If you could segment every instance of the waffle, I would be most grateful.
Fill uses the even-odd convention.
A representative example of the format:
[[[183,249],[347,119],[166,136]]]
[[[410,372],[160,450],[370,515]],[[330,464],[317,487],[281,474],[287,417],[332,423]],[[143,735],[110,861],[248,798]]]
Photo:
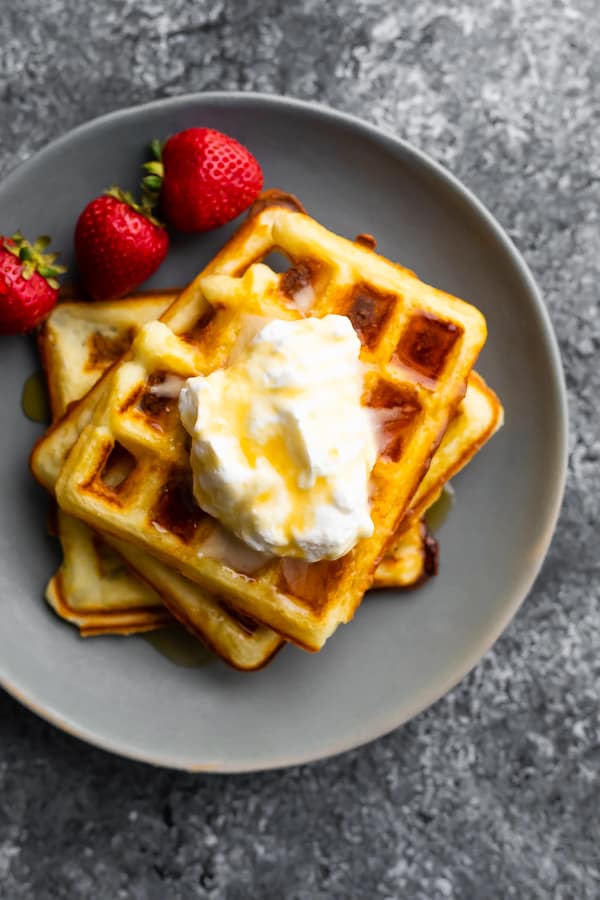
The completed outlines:
[[[54,411],[58,413],[86,391],[112,362],[114,352],[127,346],[131,335],[145,322],[163,312],[180,291],[173,291],[157,297],[151,295],[110,303],[63,303],[49,318],[40,336],[40,350],[45,363]],[[122,562],[80,521],[61,513],[57,522],[64,552],[64,564],[48,586],[47,596],[57,612],[79,626],[83,634],[124,633],[145,625],[145,616],[130,612],[129,607],[157,603],[157,594],[123,569]],[[494,431],[500,421],[501,407],[496,396],[474,371],[470,376],[467,392],[437,451],[432,464],[413,501],[414,513],[400,525],[400,533],[377,568],[373,587],[414,587],[435,571],[434,542],[427,534],[418,517],[436,498],[444,483],[466,463]],[[98,353],[98,346],[112,348],[112,352]],[[85,356],[79,350],[86,345],[90,352]]]
[[[119,556],[84,523],[58,510],[54,528],[63,548],[63,563],[46,587],[46,599],[59,615],[79,627],[82,636],[102,634],[129,634],[153,629],[167,624],[171,619],[157,593],[130,573]],[[159,317],[178,294],[172,292],[151,292],[126,303],[91,303],[63,302],[56,307],[39,332],[38,347],[46,375],[53,420],[58,420],[69,406],[87,393],[104,370],[123,355],[141,326]]]
[[[156,589],[157,584],[167,596],[179,589],[179,607],[186,610],[186,626],[202,638],[205,632],[206,606],[198,599],[196,586],[128,545],[121,545],[121,555],[117,554],[85,524],[59,510],[57,528],[63,546],[64,563],[48,585],[47,598],[60,616],[78,625],[84,636],[110,633],[127,634],[164,625],[165,614],[154,609],[161,601]],[[55,415],[83,394],[113,361],[111,352],[97,353],[98,346],[112,347],[113,351],[126,347],[130,333],[164,310],[179,292],[169,292],[162,296],[140,297],[114,303],[64,303],[55,310],[40,334],[40,349],[45,365]],[[498,425],[502,411],[497,398],[476,373],[471,373],[466,395],[444,437],[428,473],[418,490],[419,504],[414,504],[417,515],[433,501],[446,480],[468,461]],[[435,543],[427,533],[422,522],[403,523],[401,533],[376,571],[372,587],[415,587],[435,572],[436,556]],[[253,663],[262,664],[264,652],[272,651],[272,646],[259,648],[256,640],[243,633],[240,638],[246,644],[245,659],[249,661],[249,647],[254,644]],[[136,568],[149,578],[151,565],[153,589],[123,566],[123,555],[130,568]],[[217,606],[211,612],[223,631],[227,623]],[[86,345],[90,351],[85,357],[79,350]]]
[[[318,650],[339,624],[352,618],[389,539],[408,507],[466,387],[466,381],[486,335],[484,318],[471,305],[420,282],[413,274],[379,256],[363,245],[334,235],[304,214],[285,207],[268,205],[253,214],[196,280],[186,289],[158,323],[146,325],[135,340],[130,355],[106,377],[94,400],[102,399],[92,413],[90,403],[82,405],[65,431],[86,425],[62,470],[57,485],[58,502],[68,512],[150,553],[253,618],[265,624],[306,649]],[[381,450],[372,475],[373,537],[361,540],[343,559],[311,564],[279,559],[266,562],[257,570],[239,570],[237,562],[213,549],[218,525],[198,508],[191,495],[189,453],[175,402],[154,403],[152,388],[174,375],[181,378],[211,371],[223,365],[253,316],[290,319],[331,313],[348,314],[362,342],[361,357],[367,369],[364,401],[381,420]],[[276,249],[293,263],[287,272],[278,274],[259,262]]]
[[[399,531],[400,536],[403,529],[415,524],[429,507],[439,498],[445,484],[465,466],[497,430],[502,426],[504,419],[504,411],[498,397],[479,374],[473,371],[470,375],[467,390],[464,398],[451,422],[424,478],[414,496]]]
[[[141,294],[126,301],[89,303],[70,300],[58,304],[44,323],[38,335],[38,348],[46,375],[53,419],[60,418],[70,404],[84,396],[94,385],[101,374],[124,354],[142,325],[159,318],[177,296],[178,291],[155,291]]]
[[[59,616],[77,626],[84,637],[102,634],[129,634],[151,630],[167,624],[172,621],[159,596],[150,586],[133,576],[117,553],[86,525],[77,519],[57,510],[57,532],[63,551],[63,561],[58,571],[49,581],[45,594],[47,601]]]
[[[466,465],[503,423],[503,409],[496,394],[476,372],[471,372],[466,394],[448,428],[432,461],[429,469],[413,498],[410,506],[386,554],[377,567],[373,581],[373,588],[405,586],[416,586],[429,576],[437,573],[437,544],[427,532],[422,515],[437,501],[446,483]]]
[[[59,616],[78,626],[83,637],[104,634],[131,634],[155,629],[173,621],[166,606],[175,601],[186,627],[233,667],[248,670],[263,667],[283,645],[281,638],[270,630],[242,617],[167,567],[123,543],[104,539],[84,523],[58,509],[55,528],[63,549],[63,564],[47,585],[46,598]],[[104,303],[63,303],[55,309],[40,332],[38,344],[46,373],[54,419],[69,408],[72,413],[77,401],[127,347],[141,326],[161,314],[178,294],[172,291]]]

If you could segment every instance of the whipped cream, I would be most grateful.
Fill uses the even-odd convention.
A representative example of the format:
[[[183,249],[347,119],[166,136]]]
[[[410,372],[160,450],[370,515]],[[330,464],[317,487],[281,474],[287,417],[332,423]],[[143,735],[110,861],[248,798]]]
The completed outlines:
[[[359,359],[360,343],[348,317],[336,315],[292,321],[273,320],[264,325],[235,356],[228,367],[187,380],[180,393],[179,406],[182,423],[192,438],[191,453],[195,497],[200,506],[254,550],[312,561],[337,558],[349,551],[360,539],[373,533],[369,504],[369,477],[377,455],[375,435],[367,412],[361,405],[363,374]]]

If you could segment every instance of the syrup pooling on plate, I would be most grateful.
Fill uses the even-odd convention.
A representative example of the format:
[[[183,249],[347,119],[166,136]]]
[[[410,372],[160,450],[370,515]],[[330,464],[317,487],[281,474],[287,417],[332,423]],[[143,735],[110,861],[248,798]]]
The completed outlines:
[[[48,424],[51,419],[50,405],[46,385],[42,372],[36,372],[28,377],[23,386],[21,402],[23,413],[32,421],[44,424]]]

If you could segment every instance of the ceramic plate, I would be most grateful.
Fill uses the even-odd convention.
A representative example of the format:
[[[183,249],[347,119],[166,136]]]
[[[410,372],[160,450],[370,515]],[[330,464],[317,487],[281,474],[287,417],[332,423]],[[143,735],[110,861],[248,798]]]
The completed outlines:
[[[416,592],[368,595],[352,623],[340,629],[318,656],[287,647],[265,671],[240,675],[216,661],[199,669],[175,665],[140,637],[80,639],[74,629],[55,618],[42,599],[44,585],[60,560],[56,544],[45,533],[46,498],[28,474],[28,453],[41,428],[22,415],[22,384],[38,366],[32,342],[24,338],[1,339],[0,370],[3,397],[0,412],[2,502],[0,506],[0,682],[10,693],[51,722],[95,744],[127,756],[182,769],[238,771],[276,767],[312,760],[360,745],[396,727],[439,698],[469,670],[497,638],[529,591],[551,539],[563,490],[566,450],[565,392],[557,346],[543,304],[522,259],[489,213],[450,175],[415,149],[354,118],[288,99],[250,94],[205,94],[161,101],[99,118],[56,141],[12,173],[0,187],[0,232],[51,233],[69,264],[74,223],[84,204],[112,183],[134,189],[149,140],[195,125],[212,126],[236,137],[250,148],[264,168],[265,184],[296,193],[310,213],[329,228],[351,238],[360,231],[375,234],[381,252],[415,270],[424,280],[476,303],[488,319],[489,339],[477,368],[503,398],[506,426],[455,481],[456,502],[440,531],[441,574]],[[206,235],[175,238],[168,260],[148,285],[154,287],[187,283],[231,233],[233,226]]]

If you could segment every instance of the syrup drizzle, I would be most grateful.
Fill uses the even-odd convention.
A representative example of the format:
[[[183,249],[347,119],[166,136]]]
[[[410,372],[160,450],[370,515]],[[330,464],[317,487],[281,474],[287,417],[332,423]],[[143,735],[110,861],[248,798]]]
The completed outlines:
[[[27,378],[22,389],[21,404],[23,412],[27,418],[35,422],[45,424],[49,424],[51,420],[50,406],[44,377],[41,372],[35,372]]]

